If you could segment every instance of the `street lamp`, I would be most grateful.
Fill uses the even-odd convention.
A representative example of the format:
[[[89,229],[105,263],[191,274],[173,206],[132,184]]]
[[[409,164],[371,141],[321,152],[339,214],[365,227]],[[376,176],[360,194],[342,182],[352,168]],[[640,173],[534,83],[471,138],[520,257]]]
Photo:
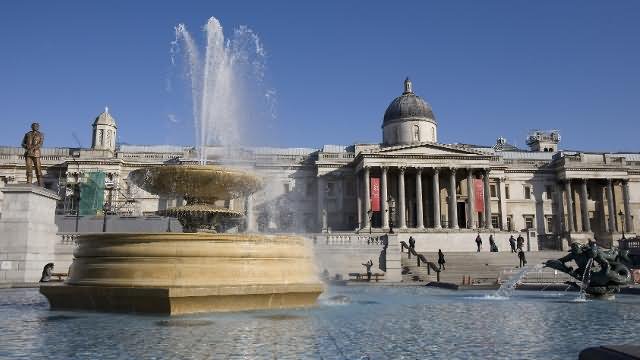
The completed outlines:
[[[108,192],[108,196],[107,200],[103,205],[103,223],[102,232],[106,232],[107,218],[108,213],[111,211],[112,203],[112,192],[114,188],[114,184],[110,181],[105,183],[105,188]]]
[[[625,232],[624,214],[621,209],[618,214],[621,218],[622,228],[622,239],[625,239],[625,235],[624,230]]]
[[[76,165],[77,169],[77,175],[75,181],[74,187],[74,191],[77,195],[77,204],[75,224],[75,231],[77,234],[79,227],[79,223],[80,201],[80,187],[79,183],[80,177],[80,169],[78,161],[76,159],[80,157],[80,152],[79,150],[75,150],[71,152],[72,158],[72,159]]]
[[[395,210],[396,205],[395,204],[395,200],[390,196],[388,200],[389,204],[389,225],[390,229],[389,234],[394,234],[393,228],[394,224]]]

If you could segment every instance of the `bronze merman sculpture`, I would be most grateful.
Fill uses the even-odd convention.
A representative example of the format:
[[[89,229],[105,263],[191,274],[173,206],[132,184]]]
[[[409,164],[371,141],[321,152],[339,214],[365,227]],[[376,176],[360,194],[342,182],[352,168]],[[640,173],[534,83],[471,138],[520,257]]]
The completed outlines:
[[[545,266],[567,273],[579,281],[587,278],[585,292],[594,297],[611,295],[619,291],[620,287],[631,283],[631,274],[629,268],[631,265],[631,261],[628,255],[628,250],[619,250],[615,247],[609,250],[602,250],[593,242],[587,245],[575,243],[571,243],[571,249],[567,255],[559,259],[546,261]],[[565,264],[573,260],[577,266],[576,270]],[[590,276],[585,277],[585,272]]]
[[[26,174],[28,184],[32,184],[33,169],[35,169],[37,181],[38,185],[43,186],[42,171],[40,159],[41,153],[41,147],[44,141],[44,135],[39,130],[39,123],[32,123],[31,128],[32,130],[25,134],[22,142],[22,146],[25,150]]]

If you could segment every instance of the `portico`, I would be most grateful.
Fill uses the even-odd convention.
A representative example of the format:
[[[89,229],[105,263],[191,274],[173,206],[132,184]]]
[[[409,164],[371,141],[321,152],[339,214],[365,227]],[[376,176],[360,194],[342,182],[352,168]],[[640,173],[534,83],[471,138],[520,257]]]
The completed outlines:
[[[393,224],[393,231],[408,232],[459,231],[463,229],[492,229],[491,216],[484,216],[484,208],[476,209],[474,180],[483,181],[480,204],[489,204],[491,209],[491,199],[489,195],[489,180],[491,155],[477,151],[456,148],[455,146],[432,143],[421,144],[390,147],[368,152],[361,152],[355,159],[355,171],[358,185],[357,208],[363,211],[359,216],[365,220],[361,225],[360,230],[374,229],[388,232]],[[370,185],[373,178],[379,179],[380,193],[372,194]],[[395,211],[389,205],[392,200],[396,204]],[[381,209],[377,213],[371,210],[373,207]],[[499,214],[500,210],[498,203],[494,206]],[[378,201],[379,206],[370,206]]]

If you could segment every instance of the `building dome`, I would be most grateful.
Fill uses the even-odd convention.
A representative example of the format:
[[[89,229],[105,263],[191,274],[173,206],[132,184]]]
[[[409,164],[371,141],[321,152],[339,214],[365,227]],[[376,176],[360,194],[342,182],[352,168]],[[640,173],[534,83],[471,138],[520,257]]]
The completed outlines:
[[[414,94],[411,89],[411,81],[407,78],[405,81],[405,92],[400,96],[394,99],[387,108],[384,115],[383,125],[393,121],[408,119],[425,119],[434,122],[435,118],[430,105],[420,97]]]
[[[387,146],[412,144],[426,141],[437,142],[437,124],[431,106],[420,97],[413,93],[411,81],[407,78],[404,82],[404,91],[402,95],[394,99],[387,108],[385,112],[382,126],[383,130],[383,144]]]
[[[109,112],[108,107],[106,107],[104,112],[103,112],[96,117],[93,126],[100,125],[105,125],[112,126],[117,128],[117,126],[115,120],[111,115]]]

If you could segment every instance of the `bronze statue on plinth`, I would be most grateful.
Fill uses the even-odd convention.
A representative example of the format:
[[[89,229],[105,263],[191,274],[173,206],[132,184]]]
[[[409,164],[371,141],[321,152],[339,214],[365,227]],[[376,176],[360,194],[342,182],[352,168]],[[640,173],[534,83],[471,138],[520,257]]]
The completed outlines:
[[[44,135],[39,130],[39,123],[32,123],[31,128],[32,130],[26,133],[23,139],[22,146],[25,150],[26,171],[27,183],[31,185],[33,173],[32,168],[35,168],[36,176],[38,185],[43,186],[41,162],[40,163],[41,150],[40,150],[44,140]]]

